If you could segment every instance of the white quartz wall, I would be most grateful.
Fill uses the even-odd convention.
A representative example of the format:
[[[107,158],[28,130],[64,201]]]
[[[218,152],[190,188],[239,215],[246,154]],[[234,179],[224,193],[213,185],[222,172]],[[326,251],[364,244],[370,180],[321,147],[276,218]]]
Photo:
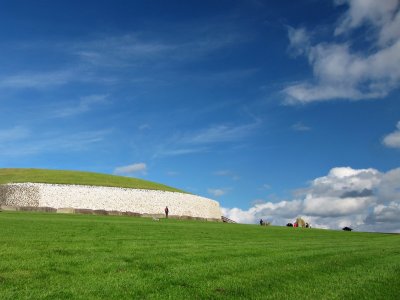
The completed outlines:
[[[105,187],[93,186],[28,183],[15,183],[2,186],[11,192],[6,193],[6,197],[2,204],[18,206],[33,206],[59,208],[76,208],[97,210],[98,209],[110,211],[114,210],[123,212],[127,211],[131,212],[151,214],[163,214],[165,206],[168,206],[170,215],[190,216],[195,217],[221,219],[221,213],[218,202],[210,199],[194,195],[181,193],[151,190],[144,190],[125,188]]]

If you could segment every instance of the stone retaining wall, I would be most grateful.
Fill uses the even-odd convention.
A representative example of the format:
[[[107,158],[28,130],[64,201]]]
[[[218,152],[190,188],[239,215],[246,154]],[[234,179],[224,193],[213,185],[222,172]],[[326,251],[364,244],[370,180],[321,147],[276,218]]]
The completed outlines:
[[[0,205],[5,206],[28,207],[45,207],[57,209],[68,208],[73,208],[77,212],[86,210],[101,211],[129,212],[144,215],[158,215],[163,214],[165,206],[169,207],[170,215],[185,217],[190,217],[208,219],[221,219],[221,212],[218,202],[210,199],[194,195],[181,193],[151,190],[144,190],[124,188],[93,186],[71,185],[32,183],[12,183],[10,184],[0,185]]]

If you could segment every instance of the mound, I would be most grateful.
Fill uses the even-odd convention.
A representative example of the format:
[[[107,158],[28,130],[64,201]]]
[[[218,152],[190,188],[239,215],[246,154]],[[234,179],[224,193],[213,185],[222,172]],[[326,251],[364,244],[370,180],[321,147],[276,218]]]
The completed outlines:
[[[175,192],[185,193],[184,191],[161,184],[140,179],[99,173],[77,171],[38,169],[10,169],[4,168],[6,169],[0,169],[0,184],[13,183],[23,183],[27,182],[34,183],[65,184],[81,185],[100,186],[127,188],[153,190],[157,190]]]
[[[139,179],[87,172],[29,169],[0,169],[0,205],[5,206],[63,209],[68,208],[75,210],[97,210],[127,212],[144,215],[155,215],[160,216],[164,211],[164,207],[169,206],[171,216],[180,217],[193,217],[207,219],[220,220],[221,214],[219,203],[210,199],[190,194],[171,187],[156,183]]]

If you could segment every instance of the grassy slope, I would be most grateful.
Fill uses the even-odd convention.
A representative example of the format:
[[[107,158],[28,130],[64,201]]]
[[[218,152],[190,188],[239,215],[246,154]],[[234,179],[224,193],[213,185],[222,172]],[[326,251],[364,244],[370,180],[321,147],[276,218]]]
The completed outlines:
[[[12,212],[1,212],[0,217],[0,294],[2,299],[134,299],[230,299],[234,298],[253,299],[397,299],[400,282],[400,235],[376,234],[279,227],[265,227],[248,225],[166,220],[155,222],[150,219],[106,216],[67,215]]]
[[[0,184],[9,183],[16,183],[27,182],[42,183],[65,184],[91,185],[100,186],[120,187],[142,189],[159,190],[179,192],[183,192],[183,191],[164,185],[157,183],[135,178],[88,172],[57,170],[35,169],[0,169]]]

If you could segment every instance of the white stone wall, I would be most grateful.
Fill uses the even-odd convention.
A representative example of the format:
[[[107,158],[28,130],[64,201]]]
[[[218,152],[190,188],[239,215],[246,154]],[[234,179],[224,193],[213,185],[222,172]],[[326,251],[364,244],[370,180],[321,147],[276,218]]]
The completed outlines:
[[[97,210],[98,209],[110,211],[114,210],[123,212],[127,211],[131,212],[153,214],[163,214],[165,206],[168,206],[170,215],[188,216],[195,217],[221,219],[221,213],[218,202],[210,199],[194,195],[181,193],[151,190],[144,190],[125,188],[73,185],[48,184],[34,183],[14,183],[3,185],[8,192],[3,194],[7,198],[2,200],[3,205],[26,206],[33,206],[59,208],[66,208],[66,207]]]

